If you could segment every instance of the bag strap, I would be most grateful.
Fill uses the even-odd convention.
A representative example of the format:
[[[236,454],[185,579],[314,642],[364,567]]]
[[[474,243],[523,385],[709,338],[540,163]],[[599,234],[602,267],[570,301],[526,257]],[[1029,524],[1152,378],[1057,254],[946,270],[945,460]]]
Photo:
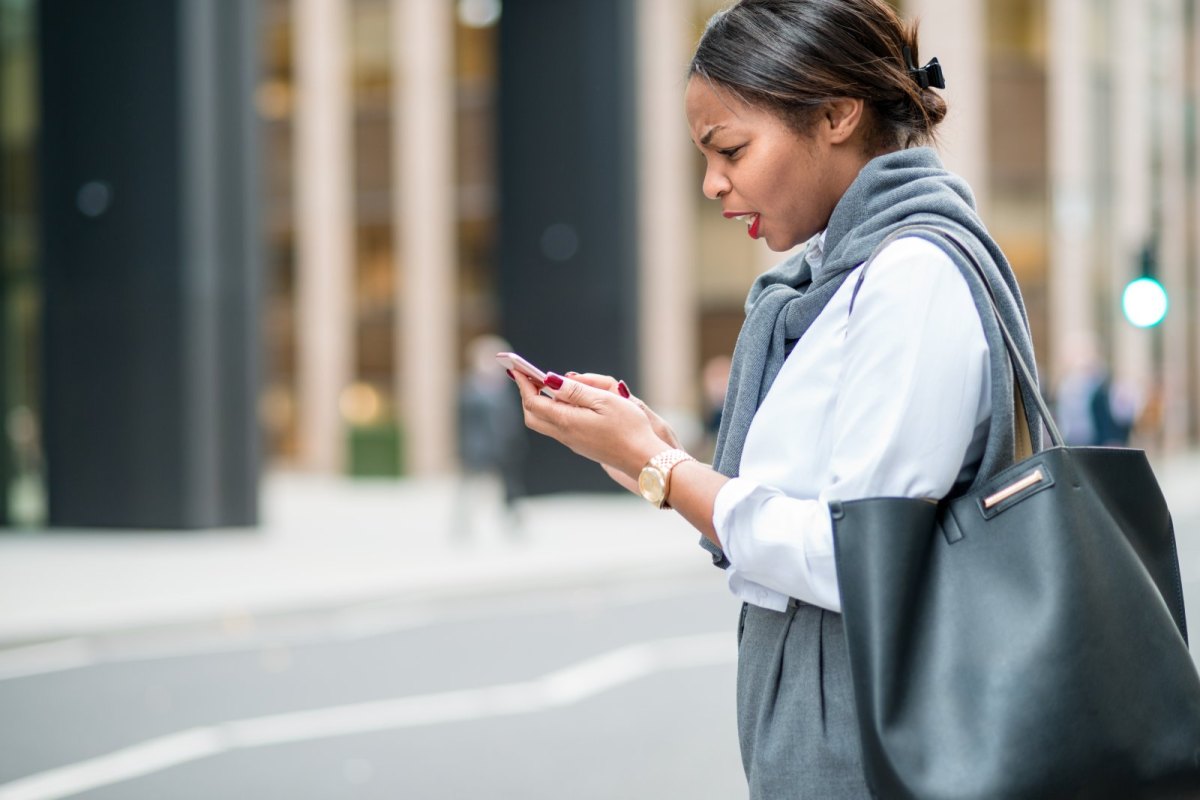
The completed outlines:
[[[992,287],[985,272],[972,251],[950,232],[931,225],[914,224],[901,227],[891,233],[878,244],[864,264],[852,294],[850,312],[870,265],[885,248],[896,240],[915,233],[924,233],[947,242],[962,254],[981,280],[990,306],[1001,331],[1014,371],[1015,447],[1018,461],[1033,454],[1031,433],[1022,391],[1023,387],[1034,399],[1039,414],[1047,429],[1054,446],[1063,446],[1063,439],[1038,388],[1032,372],[1026,364],[999,310]]]
[[[1022,393],[1018,382],[1014,379],[1015,438],[1015,462],[1019,462],[1033,455],[1032,439]]]

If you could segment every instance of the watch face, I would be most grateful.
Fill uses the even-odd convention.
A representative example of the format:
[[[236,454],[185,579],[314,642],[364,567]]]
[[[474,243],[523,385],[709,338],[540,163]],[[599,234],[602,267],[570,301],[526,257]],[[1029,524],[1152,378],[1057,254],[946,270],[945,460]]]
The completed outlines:
[[[665,495],[666,486],[665,475],[661,470],[653,467],[646,467],[640,472],[638,484],[641,495],[647,500],[656,504],[660,504]]]

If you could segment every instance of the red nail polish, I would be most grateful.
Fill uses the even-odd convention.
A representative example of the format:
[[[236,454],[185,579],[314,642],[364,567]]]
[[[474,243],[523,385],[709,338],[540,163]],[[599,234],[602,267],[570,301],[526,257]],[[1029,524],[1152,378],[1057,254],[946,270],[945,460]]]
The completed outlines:
[[[562,388],[563,382],[563,378],[555,373],[548,373],[545,380],[545,385],[551,389],[556,391]]]
[[[620,380],[617,386],[619,394],[626,399],[630,398],[631,394],[626,384],[623,380]]]
[[[512,371],[506,369],[505,371],[509,378],[513,380],[515,382],[516,380],[514,375]]]

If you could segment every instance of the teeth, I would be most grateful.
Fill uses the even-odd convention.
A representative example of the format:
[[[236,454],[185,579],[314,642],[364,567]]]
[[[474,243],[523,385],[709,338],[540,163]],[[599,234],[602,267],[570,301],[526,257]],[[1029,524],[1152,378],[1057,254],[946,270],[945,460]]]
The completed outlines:
[[[753,213],[746,214],[740,215],[734,218],[744,222],[748,227],[752,225],[757,215]]]

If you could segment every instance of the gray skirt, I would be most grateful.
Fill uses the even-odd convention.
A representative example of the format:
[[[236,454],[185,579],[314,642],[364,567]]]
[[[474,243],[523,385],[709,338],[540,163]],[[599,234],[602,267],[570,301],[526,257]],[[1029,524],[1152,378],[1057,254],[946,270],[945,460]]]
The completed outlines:
[[[846,643],[840,614],[792,600],[784,613],[746,604],[739,629],[737,708],[740,746],[751,800],[856,800],[872,798],[863,774],[860,745]]]

